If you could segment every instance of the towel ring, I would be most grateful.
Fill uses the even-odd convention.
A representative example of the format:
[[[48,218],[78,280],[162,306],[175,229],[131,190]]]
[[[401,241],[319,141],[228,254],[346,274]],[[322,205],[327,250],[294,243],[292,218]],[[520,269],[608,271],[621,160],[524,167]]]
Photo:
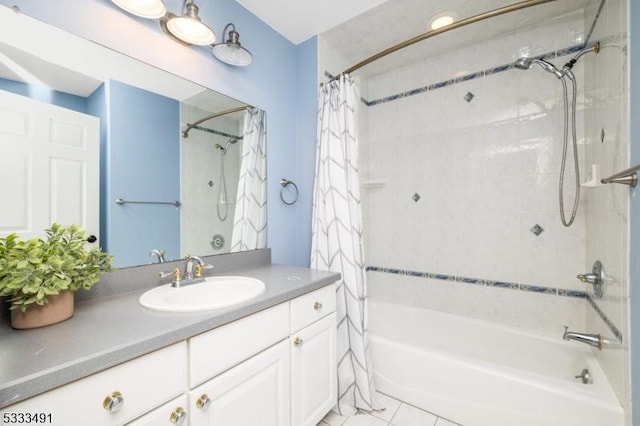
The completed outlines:
[[[296,184],[292,181],[282,178],[280,181],[281,188],[280,193],[280,197],[283,203],[287,205],[292,205],[298,200],[299,194],[298,188]],[[290,185],[294,186],[295,192],[295,196],[292,201],[287,201],[284,196],[284,189]]]

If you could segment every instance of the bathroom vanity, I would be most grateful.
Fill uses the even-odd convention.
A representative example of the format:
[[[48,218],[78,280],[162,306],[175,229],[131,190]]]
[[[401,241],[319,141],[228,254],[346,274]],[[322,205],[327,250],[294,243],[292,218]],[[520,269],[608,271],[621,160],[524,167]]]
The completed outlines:
[[[85,424],[88,420],[93,425],[215,425],[316,425],[336,402],[336,351],[335,282],[340,274],[301,268],[262,264],[239,270],[237,274],[256,278],[265,282],[266,290],[262,295],[234,307],[201,313],[179,314],[152,311],[139,305],[138,298],[150,287],[77,303],[75,316],[64,323],[30,331],[1,330],[3,367],[0,371],[0,412],[5,424],[17,423],[26,416],[38,415],[49,424],[60,425]]]

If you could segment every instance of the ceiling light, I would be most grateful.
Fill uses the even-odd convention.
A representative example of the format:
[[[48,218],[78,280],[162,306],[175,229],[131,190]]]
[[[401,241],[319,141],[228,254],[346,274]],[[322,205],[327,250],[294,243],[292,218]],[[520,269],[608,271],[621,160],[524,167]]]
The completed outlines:
[[[447,26],[453,23],[454,22],[454,18],[452,15],[448,14],[441,14],[433,19],[431,22],[430,27],[432,30],[436,30]]]
[[[226,42],[215,44],[212,50],[215,57],[225,63],[236,66],[244,66],[249,65],[252,61],[252,55],[248,50],[241,46],[239,39],[239,33],[236,32],[234,24],[228,23],[223,32],[223,40],[229,28],[229,37]]]
[[[167,30],[174,36],[185,43],[197,45],[212,45],[215,41],[215,34],[212,29],[202,22],[198,15],[198,8],[193,1],[184,1],[183,6],[182,15],[180,16],[169,14],[166,24]]]
[[[166,8],[162,0],[112,0],[113,3],[130,13],[144,18],[153,19],[158,19],[165,15],[166,11]]]

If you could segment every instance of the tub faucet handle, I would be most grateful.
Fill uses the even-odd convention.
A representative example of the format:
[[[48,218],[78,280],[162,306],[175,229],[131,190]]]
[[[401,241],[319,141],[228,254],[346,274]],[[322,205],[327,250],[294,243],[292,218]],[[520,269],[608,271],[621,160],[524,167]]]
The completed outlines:
[[[591,273],[586,273],[588,274],[581,274],[577,275],[577,277],[581,282],[594,284],[598,278],[595,274]]]

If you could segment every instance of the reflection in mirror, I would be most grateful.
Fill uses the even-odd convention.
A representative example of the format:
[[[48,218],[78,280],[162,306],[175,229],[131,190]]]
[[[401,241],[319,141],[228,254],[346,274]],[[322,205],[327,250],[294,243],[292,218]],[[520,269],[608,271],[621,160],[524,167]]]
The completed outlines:
[[[40,236],[52,222],[79,223],[90,235],[97,235],[100,246],[114,256],[115,267],[130,266],[180,258],[188,254],[207,255],[266,247],[265,115],[262,111],[126,56],[0,6],[0,110],[0,147],[0,197],[16,200],[0,212],[0,235],[16,232],[23,237]],[[235,113],[223,114],[190,127],[200,119],[237,108]],[[37,41],[21,37],[25,32],[39,34]],[[45,114],[38,125],[33,118],[44,108]],[[79,158],[77,153],[91,146],[86,159]]]

